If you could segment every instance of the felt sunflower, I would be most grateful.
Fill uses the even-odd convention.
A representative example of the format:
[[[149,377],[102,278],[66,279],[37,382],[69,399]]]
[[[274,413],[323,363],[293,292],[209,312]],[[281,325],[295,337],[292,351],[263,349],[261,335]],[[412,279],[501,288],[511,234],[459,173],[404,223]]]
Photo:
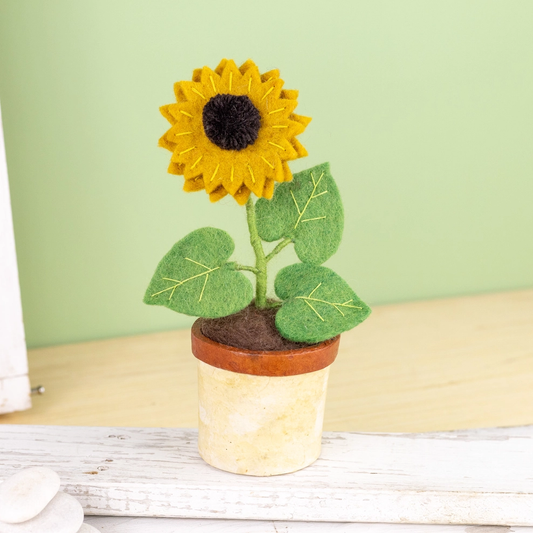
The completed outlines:
[[[207,67],[194,70],[192,81],[177,82],[174,86],[177,103],[161,106],[161,112],[172,126],[159,140],[159,145],[173,152],[168,172],[185,177],[184,191],[190,192],[205,189],[214,203],[229,193],[239,204],[244,205],[252,192],[258,197],[272,198],[275,182],[289,181],[293,178],[287,162],[307,155],[307,151],[296,138],[305,128],[311,119],[294,113],[297,103],[298,91],[282,89],[284,83],[277,69],[261,74],[255,64],[249,59],[239,69],[232,60],[223,59],[214,71]]]

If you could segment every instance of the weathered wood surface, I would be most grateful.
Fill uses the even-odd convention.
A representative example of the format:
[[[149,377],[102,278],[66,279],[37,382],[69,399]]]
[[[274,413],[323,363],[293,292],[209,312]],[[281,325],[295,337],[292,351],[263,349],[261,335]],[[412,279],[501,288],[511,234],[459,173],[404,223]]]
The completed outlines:
[[[66,491],[79,499],[88,515],[274,520],[282,521],[373,522],[431,524],[480,524],[533,526],[533,427],[460,431],[447,433],[401,434],[328,433],[324,435],[322,456],[313,466],[293,474],[264,478],[238,476],[217,470],[204,463],[196,453],[197,430],[170,429],[28,426],[0,425],[0,462],[3,466],[0,477],[7,477],[22,467],[45,465],[57,471],[63,480]]]
[[[106,517],[88,517],[86,521],[101,531],[107,533],[266,533],[515,533],[533,533],[533,527],[488,526],[476,525],[431,525],[348,523],[254,521],[238,520],[177,519],[159,518],[128,518]]]
[[[31,407],[26,350],[17,266],[8,179],[3,137],[2,119],[0,110],[0,414],[27,409]]]

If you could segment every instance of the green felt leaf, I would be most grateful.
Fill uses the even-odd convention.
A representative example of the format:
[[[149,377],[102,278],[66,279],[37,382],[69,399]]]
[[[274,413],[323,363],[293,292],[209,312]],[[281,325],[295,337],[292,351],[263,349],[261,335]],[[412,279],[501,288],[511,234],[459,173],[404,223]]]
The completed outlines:
[[[151,305],[161,305],[180,313],[199,317],[214,318],[230,315],[246,307],[253,298],[253,288],[251,283],[241,272],[234,270],[234,263],[227,262],[234,249],[234,242],[226,232],[215,228],[207,227],[193,231],[174,245],[160,262],[144,296],[144,303]]]
[[[270,242],[289,237],[293,240],[296,253],[301,261],[317,265],[321,264],[331,257],[337,250],[342,238],[344,219],[342,203],[338,189],[330,172],[329,163],[325,163],[293,175],[293,181],[280,184],[276,189],[272,199],[259,199],[256,204],[256,216],[259,235],[265,241]]]
[[[284,301],[276,316],[276,326],[281,335],[287,339],[299,342],[317,343],[331,338],[356,326],[368,317],[371,311],[369,307],[363,302],[340,276],[327,267],[299,263],[283,268],[278,274],[275,281],[275,290],[278,297]]]

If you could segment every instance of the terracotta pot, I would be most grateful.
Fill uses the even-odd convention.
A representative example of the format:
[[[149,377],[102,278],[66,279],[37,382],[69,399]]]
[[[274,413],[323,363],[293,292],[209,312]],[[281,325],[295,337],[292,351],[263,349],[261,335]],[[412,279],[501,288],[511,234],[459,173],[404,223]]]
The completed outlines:
[[[223,470],[239,474],[266,476],[293,472],[312,464],[320,456],[323,420],[329,368],[336,357],[341,336],[310,347],[288,351],[250,351],[221,344],[203,336],[198,320],[192,327],[192,352],[198,360],[199,399],[199,453],[208,464]]]

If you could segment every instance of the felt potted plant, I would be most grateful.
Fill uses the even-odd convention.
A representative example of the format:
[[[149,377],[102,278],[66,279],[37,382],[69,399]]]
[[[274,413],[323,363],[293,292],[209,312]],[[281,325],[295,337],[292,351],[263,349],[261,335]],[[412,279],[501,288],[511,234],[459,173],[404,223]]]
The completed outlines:
[[[223,60],[215,70],[206,67],[194,71],[192,80],[175,83],[176,102],[160,109],[171,125],[158,143],[172,152],[169,173],[185,176],[185,192],[205,190],[213,203],[229,194],[245,208],[251,243],[256,258],[255,265],[243,265],[231,260],[235,243],[225,231],[210,227],[201,228],[180,239],[161,260],[147,289],[143,302],[201,318],[192,327],[192,350],[198,361],[199,385],[199,452],[206,462],[221,469],[236,473],[264,476],[291,472],[309,465],[319,456],[329,367],[337,355],[340,333],[359,325],[371,312],[342,278],[322,264],[337,251],[343,231],[343,207],[328,162],[293,175],[287,163],[308,154],[295,136],[303,132],[311,119],[294,113],[299,92],[285,89],[276,69],[262,75],[250,59],[239,68],[230,60]],[[270,260],[292,243],[300,262],[281,269],[275,279],[275,297],[267,298],[267,273]],[[255,275],[255,290],[249,278],[243,272]],[[264,243],[276,243],[267,252]]]

